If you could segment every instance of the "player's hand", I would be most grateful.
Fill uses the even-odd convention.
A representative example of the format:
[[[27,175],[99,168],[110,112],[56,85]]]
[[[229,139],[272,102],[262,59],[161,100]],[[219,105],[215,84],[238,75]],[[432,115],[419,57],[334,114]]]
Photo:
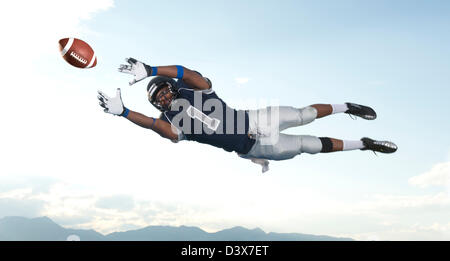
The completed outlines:
[[[119,87],[116,92],[116,96],[112,98],[111,98],[99,90],[98,89],[98,94],[97,98],[98,98],[100,102],[99,101],[100,106],[104,108],[104,112],[109,113],[120,116],[125,111],[124,106],[121,97],[121,91]]]
[[[119,68],[118,69],[119,72],[131,74],[135,76],[135,78],[130,82],[129,83],[130,86],[146,78],[147,77],[152,75],[152,67],[133,58],[126,58],[125,61],[130,64],[128,65],[121,64]]]

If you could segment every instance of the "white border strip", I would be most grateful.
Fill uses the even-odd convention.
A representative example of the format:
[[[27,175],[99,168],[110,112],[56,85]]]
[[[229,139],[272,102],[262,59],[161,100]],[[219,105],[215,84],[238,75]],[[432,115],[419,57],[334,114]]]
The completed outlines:
[[[96,60],[95,52],[94,50],[93,55],[90,62],[88,66],[85,67],[87,68],[91,68],[95,60]]]
[[[74,38],[69,38],[69,40],[66,44],[64,48],[61,52],[62,56],[64,56],[68,51],[71,47],[74,41]]]

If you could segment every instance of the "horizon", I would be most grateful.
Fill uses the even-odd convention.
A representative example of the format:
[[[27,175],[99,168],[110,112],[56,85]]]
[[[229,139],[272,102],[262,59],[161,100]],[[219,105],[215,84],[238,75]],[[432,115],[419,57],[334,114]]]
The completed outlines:
[[[113,240],[125,240],[119,236],[127,234],[133,236],[132,232],[148,232],[147,236],[162,236],[158,233],[165,232],[160,230],[152,230],[148,231],[148,229],[181,229],[185,228],[190,229],[197,229],[208,236],[212,236],[228,232],[238,232],[241,234],[235,235],[234,239],[230,237],[226,240],[231,240],[242,241],[237,238],[244,236],[248,237],[252,232],[262,232],[264,236],[278,236],[278,239],[272,239],[270,240],[280,241],[287,240],[287,238],[282,238],[287,236],[292,237],[296,235],[297,239],[291,238],[288,240],[303,241],[302,237],[307,237],[311,240],[353,240],[355,239],[347,238],[333,237],[325,235],[318,235],[299,233],[280,233],[271,231],[267,232],[257,227],[255,228],[248,228],[240,226],[236,226],[212,232],[205,231],[201,227],[193,226],[157,226],[157,225],[121,231],[115,231],[105,234],[92,229],[75,229],[68,227],[61,226],[50,218],[45,216],[32,218],[28,218],[19,216],[9,216],[0,218],[0,220],[12,220],[17,221],[18,219],[23,220],[26,222],[34,222],[42,220],[49,221],[57,226],[70,231],[65,231],[68,235],[66,241],[83,241],[83,237],[75,232],[94,232],[101,235],[106,239],[113,236],[120,237]],[[29,240],[28,236],[37,236],[32,233],[28,234],[18,233],[19,239],[17,239],[17,234],[15,234],[16,240]],[[184,237],[188,236],[193,237],[193,235],[187,233],[192,231],[179,230],[178,233],[184,233]],[[131,238],[127,237],[127,240],[142,240],[141,236],[135,235]],[[2,235],[4,237],[12,236],[7,233]],[[52,230],[47,230],[46,233],[52,233]],[[90,241],[93,238],[88,238],[84,240]],[[34,223],[35,227],[40,224]],[[261,239],[254,239],[256,240],[262,240]],[[22,222],[21,225],[25,225]],[[0,231],[2,228],[0,225]]]

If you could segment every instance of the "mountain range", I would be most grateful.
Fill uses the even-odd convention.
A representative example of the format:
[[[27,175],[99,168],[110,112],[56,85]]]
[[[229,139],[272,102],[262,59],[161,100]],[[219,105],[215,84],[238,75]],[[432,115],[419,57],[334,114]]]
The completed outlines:
[[[327,236],[292,233],[267,233],[258,228],[252,230],[241,227],[235,227],[223,230],[213,233],[209,233],[197,227],[192,227],[182,226],[178,227],[164,226],[150,226],[140,229],[123,232],[115,232],[110,234],[104,235],[93,230],[71,229],[62,227],[47,217],[30,218],[20,217],[5,217],[0,220],[0,241],[63,241],[70,240],[93,241],[349,241],[354,240],[349,238],[339,238]]]

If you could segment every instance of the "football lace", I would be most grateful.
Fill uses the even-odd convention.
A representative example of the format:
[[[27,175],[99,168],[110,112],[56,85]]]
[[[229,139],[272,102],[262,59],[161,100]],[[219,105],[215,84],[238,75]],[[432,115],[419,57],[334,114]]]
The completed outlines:
[[[88,63],[86,62],[88,61],[84,59],[74,52],[73,51],[70,53],[70,57],[71,56],[80,62],[84,64]]]

